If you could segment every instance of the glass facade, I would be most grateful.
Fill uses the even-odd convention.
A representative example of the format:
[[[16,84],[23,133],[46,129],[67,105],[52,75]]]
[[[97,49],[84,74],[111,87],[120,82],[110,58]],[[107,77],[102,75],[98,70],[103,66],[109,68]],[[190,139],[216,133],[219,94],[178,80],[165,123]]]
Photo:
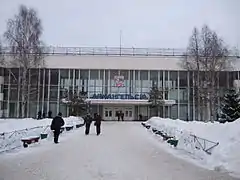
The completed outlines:
[[[175,100],[176,104],[169,106],[161,106],[159,110],[159,115],[165,118],[197,120],[198,116],[196,112],[196,107],[194,97],[193,78],[194,72],[178,71],[150,70],[111,70],[101,69],[97,70],[93,69],[31,69],[29,73],[29,90],[27,108],[27,116],[36,118],[38,110],[47,113],[50,109],[55,116],[58,112],[62,112],[64,116],[68,116],[69,112],[68,107],[60,101],[64,95],[65,90],[72,91],[86,91],[88,94],[88,98],[92,98],[95,95],[123,95],[130,94],[131,96],[148,94],[152,86],[155,85],[163,91],[163,98],[167,100]],[[20,117],[21,93],[19,90],[19,69],[11,69],[11,71],[5,69],[1,69],[1,75],[2,79],[1,90],[2,97],[1,108],[2,116],[9,117]],[[220,72],[219,75],[218,87],[217,87],[219,95],[222,96],[227,88],[232,87],[234,80],[239,80],[239,72]],[[154,111],[147,105],[136,104],[130,107],[125,103],[125,106],[133,110],[126,111],[126,115],[132,116],[134,120],[139,119],[140,113],[145,119],[155,114]],[[104,110],[105,105],[99,103],[97,104],[92,104],[92,113],[96,112],[104,116],[104,114],[115,116],[111,109],[107,113]]]

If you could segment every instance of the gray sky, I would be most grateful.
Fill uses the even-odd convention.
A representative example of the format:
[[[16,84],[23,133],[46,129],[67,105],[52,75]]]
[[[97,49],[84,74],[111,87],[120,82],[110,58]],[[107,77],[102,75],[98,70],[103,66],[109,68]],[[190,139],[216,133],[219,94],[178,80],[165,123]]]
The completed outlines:
[[[120,30],[122,30],[122,45],[126,47],[148,47],[171,48],[185,48],[194,26],[200,27],[204,24],[208,24],[213,29],[231,46],[240,46],[240,0],[0,0],[0,35],[5,31],[7,19],[12,17],[16,13],[20,4],[24,4],[30,7],[34,7],[38,12],[43,23],[44,31],[43,39],[48,45],[71,46],[119,46],[120,38]]]

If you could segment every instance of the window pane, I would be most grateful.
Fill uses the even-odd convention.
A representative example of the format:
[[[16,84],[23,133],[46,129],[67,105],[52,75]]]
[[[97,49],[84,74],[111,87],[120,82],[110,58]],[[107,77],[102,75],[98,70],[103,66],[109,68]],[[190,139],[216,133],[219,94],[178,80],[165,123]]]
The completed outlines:
[[[179,74],[180,81],[180,85],[178,86],[183,87],[187,87],[187,72],[181,71]]]
[[[97,70],[90,70],[90,79],[97,80],[95,79],[99,79],[99,76],[98,78],[99,74],[99,71]]]
[[[148,71],[144,70],[140,71],[140,80],[148,80]]]
[[[57,69],[51,69],[51,77],[50,81],[51,85],[58,85],[58,76],[59,74]]]

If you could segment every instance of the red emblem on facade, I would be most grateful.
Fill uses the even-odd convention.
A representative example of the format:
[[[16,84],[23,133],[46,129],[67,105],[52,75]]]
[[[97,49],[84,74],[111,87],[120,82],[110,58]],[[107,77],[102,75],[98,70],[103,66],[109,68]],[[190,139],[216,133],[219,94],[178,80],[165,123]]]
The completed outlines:
[[[123,87],[124,85],[124,76],[114,76],[115,83],[116,87]]]

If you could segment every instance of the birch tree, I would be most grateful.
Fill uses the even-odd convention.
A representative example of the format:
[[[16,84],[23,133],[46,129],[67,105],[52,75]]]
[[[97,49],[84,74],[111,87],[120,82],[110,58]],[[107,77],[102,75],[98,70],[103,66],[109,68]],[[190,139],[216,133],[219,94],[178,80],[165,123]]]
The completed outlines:
[[[4,56],[2,47],[1,38],[0,41],[0,65],[3,66],[4,62]]]
[[[44,51],[45,49],[41,40],[41,37],[43,30],[41,21],[35,9],[25,7],[27,6],[21,5],[18,13],[12,18],[8,20],[7,25],[7,31],[3,34],[7,44],[10,48],[9,57],[5,60],[5,64],[9,67],[19,68],[20,72],[19,81],[20,86],[21,104],[21,116],[26,118],[27,112],[27,105],[29,94],[29,73],[31,68],[38,68],[44,66]]]
[[[219,80],[219,71],[229,70],[231,67],[233,59],[228,55],[230,55],[230,51],[222,39],[218,36],[216,32],[212,30],[205,24],[200,31],[196,28],[194,28],[192,35],[190,38],[186,53],[184,58],[182,64],[185,69],[194,73],[194,78],[193,76],[194,83],[193,87],[195,91],[194,95],[196,102],[198,118],[200,120],[209,120],[214,121],[216,113],[216,104],[218,97],[217,89],[217,85]],[[209,112],[206,116],[206,110]],[[205,116],[204,118],[203,113]],[[206,108],[202,107],[208,107]]]

